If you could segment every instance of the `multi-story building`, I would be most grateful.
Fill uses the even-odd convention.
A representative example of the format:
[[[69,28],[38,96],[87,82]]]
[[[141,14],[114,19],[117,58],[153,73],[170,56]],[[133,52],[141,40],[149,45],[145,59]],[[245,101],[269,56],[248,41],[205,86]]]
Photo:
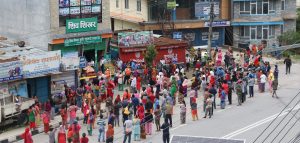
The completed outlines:
[[[283,33],[287,31],[296,29],[296,17],[297,19],[296,10],[296,0],[253,0],[249,1],[241,0],[232,0],[232,6],[233,8],[231,25],[233,26],[233,41],[235,47],[243,47],[242,45],[246,46],[248,44],[259,44],[262,40],[266,40],[268,45],[272,45],[274,43],[278,44],[277,41],[277,37]]]
[[[47,99],[49,95],[54,93],[63,89],[61,85],[66,84],[69,86],[76,86],[78,82],[77,80],[80,76],[78,70],[84,67],[79,65],[79,57],[84,61],[91,62],[97,70],[97,66],[100,59],[106,52],[106,48],[108,45],[109,38],[112,37],[110,14],[110,0],[45,0],[41,1],[37,0],[23,1],[25,0],[8,0],[0,4],[0,35],[7,37],[11,40],[18,41],[25,41],[27,45],[38,48],[44,51],[61,51],[61,65],[58,65],[61,69],[59,73],[49,73],[42,76],[35,76],[22,79],[26,81],[28,90],[29,96],[36,96],[40,99]],[[37,66],[35,63],[30,62],[33,68]],[[45,67],[40,67],[37,69],[31,69],[37,71]],[[54,91],[56,87],[60,89],[55,91]]]
[[[137,30],[141,30],[140,27],[139,23],[144,21],[148,21],[148,1],[146,0],[111,0],[110,5],[110,12],[112,28],[114,30],[123,30],[128,29]]]
[[[112,0],[110,5],[112,22],[112,29],[117,30],[123,30],[127,29],[138,30],[149,30],[154,31],[155,34],[161,34],[172,38],[174,33],[177,38],[190,41],[191,45],[194,46],[207,45],[208,37],[208,30],[209,24],[208,17],[209,11],[206,10],[210,8],[210,4],[209,0],[179,0],[173,1],[176,5],[172,7],[168,6],[168,1],[164,0]],[[232,33],[229,27],[230,25],[230,0],[214,0],[215,6],[215,14],[216,14],[213,31],[213,37],[212,46],[221,46],[225,44],[226,38],[231,36],[225,36],[226,32]]]

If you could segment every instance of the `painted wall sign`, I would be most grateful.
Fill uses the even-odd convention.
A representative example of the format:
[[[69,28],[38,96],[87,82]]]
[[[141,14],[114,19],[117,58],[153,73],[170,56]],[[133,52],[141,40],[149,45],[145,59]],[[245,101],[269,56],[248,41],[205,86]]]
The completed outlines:
[[[24,77],[34,77],[43,75],[55,72],[59,72],[59,70],[61,59],[61,51],[59,50],[55,51],[50,51],[44,54],[32,54],[21,57],[21,60],[23,64],[23,71]]]
[[[217,27],[230,26],[230,21],[214,21],[212,24],[213,27]],[[204,27],[209,27],[210,25],[210,23],[209,22],[205,22],[204,25]]]
[[[87,18],[77,19],[70,19],[66,20],[66,33],[75,33],[84,32],[93,31],[97,31],[98,21],[97,23],[97,18],[95,17],[91,18]],[[80,8],[79,11],[80,13]],[[71,13],[72,15],[72,12]]]
[[[61,61],[62,71],[64,71],[75,70],[79,68],[79,60],[78,53],[77,51],[75,52],[70,52],[63,54]]]
[[[20,61],[14,61],[10,62],[0,63],[0,82],[11,81],[11,80],[20,79],[23,77],[22,68],[22,62]]]
[[[80,57],[79,64],[80,69],[81,68],[85,68],[87,64],[86,58],[84,57]]]
[[[24,81],[12,82],[8,83],[8,89],[9,95],[17,96],[18,95],[22,97],[28,97],[27,84],[26,80],[22,80]]]
[[[70,39],[66,39],[64,42],[64,46],[68,46],[81,45],[85,44],[98,43],[102,42],[102,38],[99,36],[90,36],[88,37],[74,38]]]

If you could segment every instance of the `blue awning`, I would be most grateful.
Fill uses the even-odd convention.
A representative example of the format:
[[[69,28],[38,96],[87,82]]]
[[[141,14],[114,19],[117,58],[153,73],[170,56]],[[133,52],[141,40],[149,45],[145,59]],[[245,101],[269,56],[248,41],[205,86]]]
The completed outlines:
[[[231,25],[234,26],[249,26],[264,25],[282,25],[285,23],[282,21],[271,21],[269,22],[232,22]]]

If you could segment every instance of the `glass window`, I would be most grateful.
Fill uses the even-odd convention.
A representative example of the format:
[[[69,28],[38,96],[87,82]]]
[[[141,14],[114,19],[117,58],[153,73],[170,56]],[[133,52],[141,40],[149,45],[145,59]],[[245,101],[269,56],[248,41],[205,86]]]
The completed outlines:
[[[245,33],[245,37],[249,37],[250,35],[250,27],[249,26],[245,26],[244,28],[245,32],[243,33]]]
[[[141,12],[141,0],[137,0],[137,11]]]
[[[255,39],[262,39],[262,26],[257,26],[257,37],[256,35],[257,38]]]
[[[285,10],[285,0],[281,0],[281,10]]]
[[[269,8],[269,4],[265,2],[263,4],[263,14],[268,14]]]
[[[268,29],[263,29],[263,39],[268,39]]]
[[[129,0],[125,0],[125,9],[129,9]]]
[[[281,34],[285,33],[284,32],[284,25],[282,25],[280,26]]]
[[[119,0],[116,0],[116,8],[119,8]]]
[[[256,11],[256,3],[251,3],[251,14],[257,14]]]
[[[257,2],[257,14],[262,14],[262,2],[263,1],[259,0]]]
[[[276,6],[276,2],[274,1],[269,1],[269,13],[275,13]]]
[[[245,11],[250,12],[250,2],[248,1],[249,2],[245,2]]]
[[[240,11],[245,11],[245,2],[240,2]]]
[[[239,33],[240,31],[240,34],[238,34],[242,37],[244,37],[244,26],[241,26],[240,29]]]
[[[102,0],[58,0],[59,2],[59,26],[65,26],[66,24],[66,19],[81,18],[87,18],[94,17],[98,17],[98,22],[102,22]]]
[[[251,26],[251,39],[256,39],[256,26]]]
[[[270,25],[269,28],[270,28],[269,33],[270,36],[275,36],[275,26],[274,25]]]

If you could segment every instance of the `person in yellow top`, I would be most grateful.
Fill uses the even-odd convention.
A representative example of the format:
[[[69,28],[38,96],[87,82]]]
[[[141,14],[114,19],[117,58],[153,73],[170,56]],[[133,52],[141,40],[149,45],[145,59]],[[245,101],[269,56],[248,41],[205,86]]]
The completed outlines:
[[[268,79],[269,89],[272,94],[272,89],[273,91],[272,87],[272,83],[274,80],[274,75],[272,70],[270,70],[268,77]]]

